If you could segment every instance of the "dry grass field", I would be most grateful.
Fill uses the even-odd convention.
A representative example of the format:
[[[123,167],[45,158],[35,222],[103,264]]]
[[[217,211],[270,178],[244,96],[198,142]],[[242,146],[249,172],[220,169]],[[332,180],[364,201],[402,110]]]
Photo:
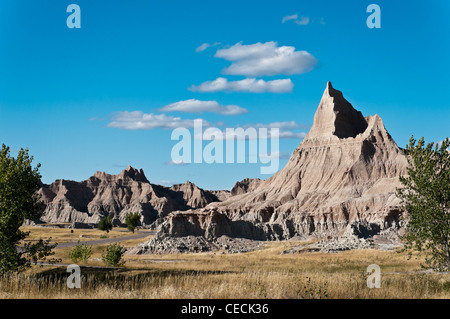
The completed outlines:
[[[314,252],[306,252],[295,254],[281,254],[285,250],[299,244],[299,242],[266,242],[261,249],[249,253],[231,254],[218,252],[209,253],[165,255],[125,256],[126,264],[118,269],[82,267],[86,266],[102,266],[101,255],[106,245],[93,246],[93,257],[85,265],[81,264],[82,285],[80,289],[69,289],[66,285],[68,274],[65,266],[34,266],[25,273],[0,278],[0,298],[184,298],[200,299],[205,298],[267,298],[271,299],[284,298],[349,298],[353,299],[370,298],[439,298],[450,299],[450,274],[425,273],[421,272],[422,257],[415,255],[409,261],[406,254],[393,251],[365,250],[356,250],[330,254]],[[369,264],[378,264],[381,269],[381,288],[368,289],[366,281],[368,276],[366,269]],[[56,257],[61,258],[63,263],[72,263],[68,256],[69,248],[55,249]],[[56,238],[72,239],[63,229],[57,229],[57,232],[47,231],[44,235]],[[145,240],[140,239],[121,242],[123,246],[130,247]],[[40,235],[31,230],[31,237]],[[92,230],[92,236],[98,231]],[[84,234],[87,230],[79,230]]]
[[[34,227],[30,226],[24,226],[20,229],[25,232],[30,232],[30,234],[27,238],[28,241],[34,241],[40,238],[46,239],[50,237],[55,241],[60,243],[71,242],[75,242],[78,240],[85,241],[101,239],[105,237],[112,238],[122,237],[124,236],[128,236],[132,233],[126,231],[126,228],[118,228],[116,227],[108,233],[97,229],[73,229],[73,232],[67,228]]]

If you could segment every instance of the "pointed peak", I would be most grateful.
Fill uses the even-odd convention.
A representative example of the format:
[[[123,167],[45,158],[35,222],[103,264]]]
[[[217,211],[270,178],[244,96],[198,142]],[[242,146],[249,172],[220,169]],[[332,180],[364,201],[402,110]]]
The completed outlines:
[[[334,89],[330,81],[328,81],[323,95],[314,117],[314,122],[312,127],[305,139],[306,140],[328,139],[334,135],[340,138],[356,137],[360,133],[364,132],[367,127],[367,123],[360,111],[355,110],[351,104],[345,99],[341,91]]]
[[[149,182],[146,177],[142,169],[138,170],[129,165],[128,164],[127,168],[120,173],[119,176],[123,177],[127,177],[132,179],[136,181],[147,182]]]
[[[188,180],[187,180],[184,185],[185,185],[191,188],[200,188],[195,184],[193,183]]]
[[[328,81],[323,95],[322,99],[325,97],[329,97],[338,99],[342,101],[342,100],[348,103],[343,96],[342,92],[338,90],[335,89],[330,81]]]
[[[125,175],[130,177],[134,175],[139,173],[139,171],[131,166],[129,164],[126,169],[125,169],[119,174],[124,175]]]

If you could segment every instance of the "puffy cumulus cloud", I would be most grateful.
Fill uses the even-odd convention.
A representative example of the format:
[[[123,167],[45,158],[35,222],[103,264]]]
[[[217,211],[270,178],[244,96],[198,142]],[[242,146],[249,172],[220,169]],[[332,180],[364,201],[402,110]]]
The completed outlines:
[[[217,50],[214,56],[217,58],[222,58],[233,63],[222,71],[225,74],[250,76],[248,77],[283,75],[301,74],[311,71],[317,63],[316,58],[306,51],[296,51],[296,48],[292,46],[278,46],[277,42],[271,41],[272,42],[261,43],[259,42],[254,44],[246,45],[239,43],[227,48]]]
[[[195,99],[190,99],[188,100],[180,101],[165,106],[159,109],[159,111],[164,112],[174,112],[174,111],[186,113],[196,113],[200,114],[206,112],[211,112],[220,114],[225,115],[234,115],[243,114],[249,112],[244,108],[240,107],[236,105],[222,105],[215,101],[202,101]]]
[[[281,93],[292,92],[293,86],[293,82],[289,79],[281,79],[277,80],[267,81],[261,79],[249,78],[237,81],[228,81],[226,78],[220,77],[213,81],[207,81],[197,86],[193,85],[188,89],[195,92],[217,92],[219,91],[236,92],[265,93],[263,92],[277,93]]]
[[[201,136],[194,136],[194,138],[218,139],[222,140],[237,139],[239,140],[277,137],[281,139],[303,139],[307,134],[298,130],[310,128],[308,126],[294,121],[274,122],[264,124],[262,123],[246,124],[242,126],[230,127],[226,128],[226,123],[215,123],[214,125],[203,119],[197,119],[200,120],[204,131]],[[190,129],[194,129],[194,119],[184,119],[164,114],[143,113],[142,111],[123,111],[114,114],[111,122],[107,124],[108,127],[126,130],[137,130],[168,129],[185,128]],[[186,165],[186,163],[173,161],[165,163],[168,165]],[[268,130],[260,130],[264,128]],[[222,126],[222,129],[217,128]]]
[[[179,117],[170,116],[163,114],[144,113],[141,111],[124,111],[122,112],[118,112],[114,114],[111,122],[107,124],[108,127],[121,129],[128,130],[150,130],[158,128],[167,129],[174,129],[180,127],[192,128],[194,125],[194,120],[186,119],[182,119]],[[203,120],[203,125],[207,126],[209,123]]]

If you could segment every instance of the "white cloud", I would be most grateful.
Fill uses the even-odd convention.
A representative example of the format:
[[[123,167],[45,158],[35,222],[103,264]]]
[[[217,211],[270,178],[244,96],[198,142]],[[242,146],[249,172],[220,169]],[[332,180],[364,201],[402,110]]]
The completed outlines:
[[[107,124],[108,127],[129,130],[149,130],[158,128],[169,129],[173,129],[178,127],[182,127],[191,128],[194,126],[194,120],[184,119],[179,118],[181,117],[168,116],[164,114],[155,114],[151,113],[147,114],[140,111],[133,111],[131,112],[125,111],[115,113],[111,122]],[[203,125],[207,126],[210,124],[203,120]]]
[[[287,75],[306,73],[312,70],[318,61],[312,55],[306,51],[296,51],[296,48],[291,46],[278,46],[277,42],[272,41],[264,43],[257,43],[249,45],[245,45],[238,43],[228,48],[217,50],[215,57],[224,59],[228,61],[232,61],[231,65],[223,70],[223,73],[233,75],[241,75],[253,77],[260,76],[270,76],[282,74]]]
[[[205,43],[201,44],[201,45],[197,47],[195,51],[197,52],[201,52],[205,50],[209,47],[210,47],[210,44],[208,43]]]
[[[197,86],[194,85],[189,88],[189,90],[197,92],[208,92],[229,91],[240,92],[263,93],[263,92],[280,93],[292,92],[293,86],[293,82],[289,79],[281,79],[277,80],[267,81],[261,79],[249,78],[237,81],[229,81],[224,78],[220,77],[213,81],[207,81]]]
[[[283,17],[282,22],[282,23],[286,23],[285,22],[290,20],[294,20],[298,19],[298,14],[293,14],[295,15],[291,15]]]
[[[246,124],[240,127],[236,127],[228,131],[225,129],[211,128],[203,132],[203,135],[194,136],[195,139],[201,139],[201,138],[210,140],[214,139],[221,140],[230,140],[235,139],[239,140],[277,137],[281,139],[303,139],[307,133],[294,131],[295,129],[304,128],[305,125],[292,121],[287,121],[283,122],[274,122],[266,124],[260,123],[250,124]],[[267,128],[267,135],[260,135],[259,128]],[[271,128],[278,128],[278,134],[272,135]]]
[[[303,139],[305,138],[307,133],[303,132],[284,131],[283,131],[280,131],[279,134],[279,138],[282,139]]]
[[[218,113],[224,115],[234,115],[243,114],[249,112],[244,108],[240,107],[236,105],[228,105],[224,106],[215,101],[202,101],[195,99],[190,99],[188,100],[180,101],[165,106],[159,109],[159,111],[164,112],[171,112],[175,111],[187,113],[198,113],[209,112]]]
[[[282,22],[283,23],[287,22],[285,21],[293,20],[294,23],[298,25],[307,25],[310,23],[310,19],[311,18],[302,16],[299,21],[298,16],[298,14],[293,14],[295,15],[291,15],[283,17]],[[323,20],[323,17],[320,22],[321,24]]]
[[[300,20],[295,20],[294,23],[296,23],[298,25],[307,25],[311,22],[310,21],[309,17],[304,17],[302,16]]]
[[[207,121],[202,120],[202,125],[204,132],[203,137],[210,138],[214,135],[217,139],[226,140],[235,138],[240,139],[248,139],[247,133],[255,132],[257,134],[250,136],[250,139],[266,138],[266,136],[259,135],[259,128],[267,128],[267,134],[267,138],[271,137],[271,128],[278,128],[278,134],[272,137],[278,136],[281,139],[302,139],[306,136],[306,132],[298,132],[299,129],[307,129],[306,125],[294,121],[274,122],[265,124],[261,123],[248,124],[234,127],[234,132],[227,132],[225,123],[216,123],[213,125]],[[182,127],[190,129],[194,128],[194,120],[188,119],[181,119],[180,117],[168,116],[165,114],[155,114],[151,113],[147,114],[140,111],[132,111],[134,112],[123,111],[115,114],[111,122],[107,124],[108,127],[129,130],[150,130],[159,128],[166,129],[173,129]],[[186,163],[169,161],[165,164],[169,165],[186,165]],[[216,128],[219,126],[224,128],[222,129]],[[201,136],[193,136],[197,139]]]
[[[261,128],[268,128],[269,135],[270,137],[270,128],[279,128],[278,137],[281,139],[303,139],[308,133],[293,131],[299,129],[308,129],[310,126],[292,121],[284,121],[282,122],[273,122],[266,124],[258,123],[254,124],[250,124],[244,125],[244,128],[250,127]]]
[[[157,182],[159,185],[168,186],[172,186],[174,183],[173,182],[169,180],[166,180],[162,179],[164,180],[160,180]]]
[[[204,43],[197,47],[195,51],[197,52],[201,52],[204,51],[209,48],[212,47],[219,45],[220,45],[220,42],[217,42],[213,44],[205,43]]]

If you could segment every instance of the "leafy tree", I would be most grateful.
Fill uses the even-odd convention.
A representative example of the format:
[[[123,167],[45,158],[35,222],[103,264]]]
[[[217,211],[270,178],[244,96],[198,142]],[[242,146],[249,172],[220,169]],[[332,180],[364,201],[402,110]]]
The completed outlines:
[[[411,136],[406,152],[409,166],[407,170],[407,176],[401,176],[400,181],[404,187],[397,189],[397,193],[403,204],[409,218],[406,228],[406,238],[405,250],[417,250],[426,254],[426,260],[425,267],[443,270],[450,268],[450,153],[448,149],[450,145],[449,137],[440,144],[430,143],[426,145],[422,136],[416,144],[416,140]]]
[[[106,247],[106,251],[103,253],[102,258],[103,262],[107,265],[114,266],[120,266],[124,264],[126,262],[122,260],[122,258],[127,249],[123,247],[118,243],[113,243],[115,244],[110,244]]]
[[[127,214],[126,218],[126,222],[128,230],[133,232],[134,234],[135,229],[138,225],[140,221],[140,214],[136,212],[137,213],[131,213]]]
[[[70,251],[69,256],[74,263],[76,263],[79,261],[87,262],[88,260],[92,255],[92,246],[80,243],[80,240],[78,240],[77,245]]]
[[[39,172],[40,164],[33,168],[32,165],[33,158],[28,155],[28,149],[21,149],[16,158],[10,156],[10,148],[3,144],[0,153],[0,275],[12,271],[22,271],[31,266],[31,262],[36,263],[40,260],[46,260],[47,257],[55,253],[51,251],[57,244],[50,245],[50,238],[46,240],[41,239],[35,243],[28,242],[24,244],[24,240],[30,233],[19,230],[25,219],[37,219],[41,216],[42,205],[39,197],[36,192],[39,189],[41,176]],[[53,262],[57,261],[55,258],[48,261]]]
[[[98,225],[98,229],[107,232],[108,234],[111,229],[112,231],[112,219],[110,214],[108,214],[108,215],[100,220]]]

